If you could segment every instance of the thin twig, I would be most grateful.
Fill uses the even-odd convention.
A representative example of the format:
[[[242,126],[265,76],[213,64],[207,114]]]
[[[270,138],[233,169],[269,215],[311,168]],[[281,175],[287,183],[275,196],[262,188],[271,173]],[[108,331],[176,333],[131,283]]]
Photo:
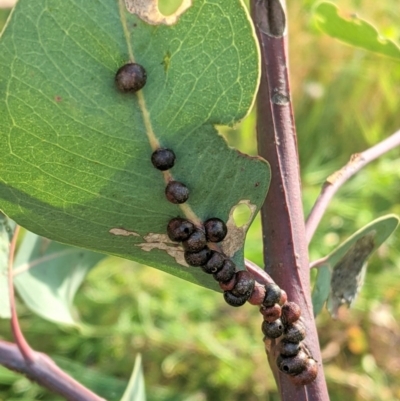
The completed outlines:
[[[258,283],[263,284],[267,284],[274,283],[274,281],[268,273],[260,267],[251,261],[247,259],[245,259],[245,266],[247,270],[247,271],[251,272],[254,277]]]
[[[339,170],[327,178],[322,188],[321,192],[314,205],[306,221],[306,237],[309,244],[333,196],[341,186],[367,164],[400,145],[400,130],[389,137],[363,152],[352,155],[349,162]]]
[[[98,396],[61,370],[47,355],[31,350],[34,355],[34,363],[27,363],[24,357],[21,353],[17,345],[4,341],[0,341],[0,364],[11,370],[19,372],[27,376],[44,387],[62,396],[67,400],[72,401],[105,401],[105,399]]]
[[[16,345],[4,341],[0,341],[0,364],[12,370],[22,373],[50,390],[63,396],[68,400],[75,401],[105,401],[73,379],[59,368],[47,355],[36,352],[29,345],[24,337],[20,327],[16,310],[13,281],[13,263],[20,226],[17,225],[14,231],[12,239],[10,243],[8,265],[8,281],[11,315],[11,328]]]
[[[16,309],[14,292],[13,279],[13,264],[17,240],[19,232],[20,226],[16,225],[9,249],[8,270],[8,285],[9,295],[11,314],[11,327],[14,339],[18,347],[26,362],[26,363],[31,364],[34,362],[34,353],[25,339],[20,328],[17,314]]]

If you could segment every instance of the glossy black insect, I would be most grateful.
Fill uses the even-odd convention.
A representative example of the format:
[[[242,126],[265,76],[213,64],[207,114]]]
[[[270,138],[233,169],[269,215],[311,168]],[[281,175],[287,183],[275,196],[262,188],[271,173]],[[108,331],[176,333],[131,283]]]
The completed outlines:
[[[225,255],[219,252],[213,250],[212,255],[208,261],[202,268],[203,271],[208,274],[213,274],[218,272],[223,266],[226,259]]]
[[[182,242],[182,244],[185,250],[192,252],[197,252],[205,248],[207,243],[205,235],[203,231],[199,229],[195,229],[193,233],[189,236],[189,238]]]
[[[300,343],[294,343],[283,340],[279,343],[279,346],[280,354],[287,357],[290,356],[294,356],[298,354],[301,348],[301,347]]]
[[[193,232],[195,228],[193,224],[189,221],[182,218],[178,217],[170,220],[167,227],[167,233],[169,238],[173,241],[180,242],[185,240],[189,238],[189,237]]]
[[[231,291],[225,291],[224,294],[224,298],[227,303],[232,306],[237,307],[241,306],[245,304],[248,298],[245,296],[239,296],[239,297],[232,294]]]
[[[279,355],[276,361],[278,368],[284,373],[291,375],[297,375],[301,373],[307,369],[308,362],[309,358],[305,352],[301,350],[296,356],[289,357],[285,357],[281,355]]]
[[[139,64],[135,63],[127,63],[118,69],[115,78],[116,85],[119,90],[124,93],[131,92],[136,92],[144,87],[146,83],[147,78],[147,74],[143,66]]]
[[[234,276],[236,271],[236,266],[230,259],[226,259],[223,264],[222,268],[217,272],[213,274],[214,279],[219,282],[227,282],[231,280]],[[240,297],[244,294],[232,294],[236,296],[240,296]],[[233,289],[232,292],[233,293]]]
[[[298,343],[303,340],[304,340],[306,335],[306,331],[304,327],[300,322],[297,322],[292,324],[285,327],[284,333],[284,337],[285,341],[296,343]]]
[[[165,192],[165,194],[168,200],[172,203],[177,204],[181,204],[187,201],[189,197],[189,190],[184,184],[177,181],[170,181],[166,187]]]
[[[191,266],[200,266],[205,265],[210,258],[212,253],[212,251],[207,247],[205,248],[204,248],[198,252],[194,252],[186,251],[184,254],[185,259],[187,263]]]
[[[175,155],[173,151],[169,149],[163,148],[159,148],[152,153],[151,159],[153,166],[159,170],[164,171],[170,169],[174,166],[175,160]]]
[[[262,331],[264,335],[268,338],[272,339],[280,337],[283,334],[284,328],[283,324],[280,319],[278,319],[273,322],[270,323],[266,321],[263,321],[262,326]]]
[[[223,240],[226,236],[227,232],[227,228],[225,223],[221,220],[217,218],[212,218],[207,220],[204,224],[207,240],[211,242],[219,242]]]
[[[251,273],[242,270],[237,272],[237,278],[236,283],[233,289],[232,290],[232,294],[238,296],[247,296],[249,299],[255,287],[255,281]]]
[[[291,379],[293,383],[300,386],[303,385],[303,386],[311,383],[315,380],[318,375],[318,365],[316,361],[312,358],[311,357],[306,360],[305,365],[306,365],[305,370],[298,374],[292,377]]]
[[[281,290],[279,286],[273,283],[268,283],[270,284],[265,285],[266,293],[263,303],[264,306],[268,307],[272,306],[276,303],[279,303],[282,291]]]

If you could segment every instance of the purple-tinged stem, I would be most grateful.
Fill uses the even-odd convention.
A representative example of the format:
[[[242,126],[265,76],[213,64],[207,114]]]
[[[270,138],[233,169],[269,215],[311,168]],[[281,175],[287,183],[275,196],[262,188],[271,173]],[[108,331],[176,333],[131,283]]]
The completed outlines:
[[[319,366],[319,372],[315,381],[306,386],[296,386],[288,376],[278,371],[276,365],[277,350],[273,343],[268,354],[270,365],[276,378],[283,401],[329,401],[321,360],[319,342],[312,310],[307,244],[305,238],[305,227],[301,200],[300,179],[296,134],[291,103],[286,47],[286,15],[279,0],[251,0],[251,11],[261,49],[262,77],[257,102],[257,136],[259,152],[270,164],[272,172],[270,188],[261,212],[263,235],[265,269],[276,283],[286,291],[289,300],[295,302],[300,306],[307,335],[305,342]]]
[[[24,358],[26,363],[30,364],[34,362],[34,353],[25,339],[20,328],[17,314],[16,309],[14,292],[13,279],[13,266],[16,244],[20,228],[20,226],[16,225],[12,239],[10,243],[9,249],[8,268],[8,283],[9,297],[11,313],[11,328],[15,342]]]
[[[31,350],[34,355],[34,362],[27,362],[17,346],[17,345],[4,341],[0,341],[0,364],[11,370],[19,372],[53,392],[62,396],[67,400],[74,401],[104,401],[106,400],[98,396],[61,370],[47,355]]]
[[[257,265],[249,260],[245,259],[245,264],[246,270],[250,272],[254,277],[257,282],[264,285],[267,284],[274,283],[273,279],[272,279],[266,271],[262,269]]]
[[[400,131],[397,131],[389,137],[372,147],[361,153],[353,154],[347,164],[339,170],[329,176],[323,185],[321,192],[314,205],[306,221],[306,232],[307,242],[310,242],[333,196],[342,185],[366,165],[396,147],[400,146]]]
[[[8,281],[11,312],[11,327],[14,339],[16,344],[0,341],[0,364],[11,370],[22,373],[51,391],[60,395],[71,401],[106,401],[102,399],[61,370],[47,355],[34,351],[27,342],[20,328],[15,303],[13,280],[13,264],[17,240],[20,227],[17,224],[10,245],[8,265]]]

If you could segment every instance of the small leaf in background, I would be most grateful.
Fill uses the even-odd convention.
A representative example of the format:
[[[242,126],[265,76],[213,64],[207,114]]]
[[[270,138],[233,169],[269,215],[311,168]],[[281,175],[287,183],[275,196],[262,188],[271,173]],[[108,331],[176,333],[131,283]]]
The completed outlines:
[[[325,302],[328,298],[327,308],[334,318],[337,313],[338,307],[344,303],[351,304],[362,286],[366,267],[367,260],[372,253],[381,246],[384,241],[392,234],[399,224],[399,217],[394,215],[388,215],[377,219],[367,225],[355,233],[331,253],[326,258],[326,262],[318,268],[318,275],[313,289],[312,298],[315,317],[319,314],[322,309]]]
[[[0,318],[11,318],[11,312],[9,298],[8,275],[9,247],[16,224],[10,220],[0,211]]]
[[[337,264],[333,268],[331,280],[331,289],[327,304],[328,310],[333,317],[336,317],[339,307],[344,304],[350,306],[355,299],[363,284],[367,265],[366,261],[374,249],[375,243],[374,244],[375,230],[357,240]]]
[[[400,61],[400,46],[393,41],[382,36],[379,32],[373,25],[366,21],[361,19],[355,15],[344,17],[340,16],[338,7],[334,4],[329,2],[323,2],[316,5],[314,9],[314,19],[316,24],[319,29],[330,36],[348,44],[357,47],[396,59]]]
[[[140,353],[136,358],[134,368],[127,388],[121,400],[122,401],[146,401],[144,380],[142,366],[142,359]]]
[[[331,272],[330,266],[326,263],[319,266],[318,269],[318,273],[317,280],[314,286],[312,293],[312,299],[314,315],[317,316],[321,311],[328,297],[330,292]]]
[[[18,250],[14,264],[14,284],[25,304],[34,312],[44,318],[61,324],[72,325],[78,324],[77,314],[73,307],[73,301],[75,294],[88,272],[102,260],[106,255],[57,243],[27,231]]]
[[[0,208],[23,227],[52,240],[122,257],[155,267],[186,280],[221,291],[215,280],[198,269],[188,267],[183,258],[183,247],[168,240],[165,229],[171,218],[179,216],[202,222],[213,216],[228,222],[236,206],[246,202],[251,209],[251,217],[238,236],[228,235],[222,244],[239,268],[244,268],[244,239],[248,228],[265,199],[270,179],[269,164],[261,158],[247,156],[231,148],[215,129],[216,125],[233,125],[245,117],[253,105],[260,78],[260,61],[258,45],[248,12],[242,0],[195,0],[174,25],[150,25],[128,11],[123,0],[35,0],[18,0],[0,40]],[[166,174],[190,188],[189,201],[180,206],[166,201],[164,175],[152,166],[151,156],[156,145],[172,149],[176,156],[175,166]],[[147,84],[136,94],[119,93],[115,84],[115,72],[130,60],[134,60],[147,70]],[[137,2],[139,9],[145,3]]]

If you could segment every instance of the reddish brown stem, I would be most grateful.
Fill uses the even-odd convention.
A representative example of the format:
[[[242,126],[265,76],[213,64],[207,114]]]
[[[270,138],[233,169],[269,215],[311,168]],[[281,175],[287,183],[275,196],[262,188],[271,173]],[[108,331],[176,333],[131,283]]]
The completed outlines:
[[[258,283],[265,285],[265,284],[274,283],[274,282],[267,272],[259,267],[259,266],[249,260],[245,259],[245,264],[246,270],[250,272]]]
[[[282,400],[311,401],[329,401],[322,365],[318,338],[311,304],[307,245],[305,238],[305,227],[301,200],[300,179],[296,137],[289,84],[285,36],[286,28],[285,13],[279,0],[251,0],[251,10],[261,48],[262,66],[262,76],[257,103],[257,137],[260,155],[269,161],[272,170],[271,185],[261,213],[263,233],[265,269],[276,283],[287,292],[289,300],[297,303],[301,308],[307,335],[305,342],[319,365],[319,373],[317,379],[308,386],[295,386],[288,376],[278,372],[275,361],[277,354],[273,343],[269,355],[270,364],[277,380]]]
[[[32,364],[27,362],[17,346],[14,344],[3,341],[0,341],[0,364],[11,370],[24,374],[44,387],[62,396],[67,400],[74,401],[106,401],[90,391],[64,372],[46,355],[32,350],[34,361]]]
[[[106,401],[102,399],[61,370],[47,355],[36,352],[31,348],[25,339],[19,325],[15,302],[13,280],[13,264],[17,240],[19,232],[19,227],[17,224],[10,245],[9,251],[8,272],[9,293],[11,312],[11,328],[16,344],[12,344],[4,341],[0,341],[0,364],[12,370],[22,373],[51,391],[63,396],[68,400],[75,401]]]
[[[9,295],[11,314],[11,327],[14,339],[19,349],[25,360],[28,364],[34,362],[34,353],[25,339],[20,328],[17,314],[16,309],[14,293],[13,278],[13,264],[17,240],[19,232],[20,226],[16,225],[9,249],[8,272],[8,285]]]

